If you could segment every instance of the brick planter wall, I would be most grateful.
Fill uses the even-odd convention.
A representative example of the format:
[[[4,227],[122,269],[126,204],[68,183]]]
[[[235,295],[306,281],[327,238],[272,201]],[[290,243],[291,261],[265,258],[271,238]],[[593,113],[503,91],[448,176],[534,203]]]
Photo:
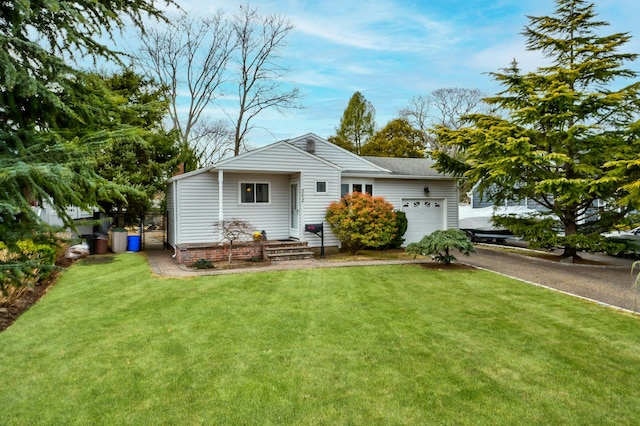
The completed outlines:
[[[217,243],[200,243],[196,244],[178,244],[176,248],[176,261],[181,264],[190,265],[201,259],[205,259],[213,262],[228,261],[229,256],[230,244],[228,243],[221,244]],[[246,260],[258,257],[263,258],[263,247],[262,243],[246,242],[233,243],[232,256],[232,260]]]

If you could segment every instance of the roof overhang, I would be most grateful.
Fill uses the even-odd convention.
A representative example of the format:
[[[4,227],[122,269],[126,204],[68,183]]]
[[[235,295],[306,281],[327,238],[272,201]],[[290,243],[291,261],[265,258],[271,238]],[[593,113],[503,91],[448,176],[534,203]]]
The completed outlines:
[[[447,180],[454,181],[457,179],[449,176],[435,175],[415,175],[393,174],[377,173],[357,172],[350,171],[346,172],[343,172],[341,176],[346,177],[372,178],[391,179],[416,180]]]

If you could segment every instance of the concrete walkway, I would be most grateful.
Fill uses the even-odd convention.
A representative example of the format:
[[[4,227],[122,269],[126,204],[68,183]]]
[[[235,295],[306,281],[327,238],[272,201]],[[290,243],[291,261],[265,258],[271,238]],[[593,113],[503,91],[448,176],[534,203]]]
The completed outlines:
[[[411,260],[382,260],[360,261],[335,261],[312,258],[312,259],[272,262],[266,265],[246,263],[247,267],[242,267],[225,269],[221,268],[197,270],[177,263],[172,257],[172,251],[168,250],[154,249],[145,251],[148,260],[153,273],[163,276],[180,277],[235,274],[283,270],[305,269],[333,267],[364,266],[391,264],[407,264],[412,263],[416,264],[429,263],[433,263],[432,261],[423,259]]]

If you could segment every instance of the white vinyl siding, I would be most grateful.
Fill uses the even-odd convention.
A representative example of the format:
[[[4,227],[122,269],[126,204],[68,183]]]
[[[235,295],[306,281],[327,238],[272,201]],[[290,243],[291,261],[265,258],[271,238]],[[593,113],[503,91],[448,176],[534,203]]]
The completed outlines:
[[[442,203],[443,215],[441,229],[458,228],[458,187],[454,180],[415,180],[393,179],[376,179],[374,185],[374,192],[376,196],[382,196],[388,201],[393,204],[395,209],[402,210],[403,202],[407,200],[415,201],[420,199],[424,201],[429,200]],[[429,193],[425,195],[424,190],[425,185],[429,187]],[[405,241],[405,245],[409,243],[414,241]]]
[[[378,166],[374,165],[365,159],[347,151],[330,142],[311,136],[303,136],[289,141],[289,143],[301,149],[306,150],[307,144],[307,139],[312,138],[315,143],[315,155],[341,167],[345,170],[369,171],[376,172],[382,170]]]
[[[176,221],[174,217],[176,213],[174,206],[174,188],[175,182],[170,182],[167,187],[166,194],[167,221],[166,227],[167,231],[167,242],[170,246],[175,247],[176,238],[175,233],[176,226]]]
[[[175,243],[196,243],[217,241],[217,231],[215,225],[218,220],[218,214],[217,201],[218,197],[217,186],[217,175],[212,173],[201,173],[177,181],[177,209],[176,218],[178,225],[177,238]]]
[[[320,247],[321,241],[319,237],[311,233],[304,233],[304,224],[320,223],[324,223],[324,240],[325,246],[338,246],[338,240],[331,232],[325,218],[326,212],[330,203],[340,199],[340,171],[323,168],[313,168],[305,171],[302,176],[302,182],[301,207],[302,215],[300,224],[301,232],[301,239],[307,241],[311,247]],[[316,192],[316,181],[320,180],[326,182],[326,192]]]
[[[325,161],[319,157],[292,149],[289,144],[282,142],[242,155],[225,161],[221,163],[220,167],[226,171],[262,172],[284,172],[295,173],[306,170],[309,167],[313,168],[319,167],[324,170],[331,169],[339,170],[339,167],[331,164]]]
[[[241,218],[251,224],[258,231],[266,230],[268,239],[289,239],[289,213],[290,183],[300,178],[300,211],[299,226],[301,230],[301,235],[295,237],[308,241],[310,246],[320,246],[320,240],[312,234],[304,235],[304,223],[314,223],[323,222],[326,210],[331,201],[335,200],[339,185],[339,172],[334,172],[332,178],[325,168],[317,171],[308,171],[301,174],[252,174],[225,172],[224,177],[224,208],[225,219]],[[267,204],[246,204],[238,203],[237,189],[240,181],[265,181],[267,178],[270,182],[271,188],[271,202]],[[327,183],[327,193],[316,193],[315,182],[321,174]],[[329,232],[325,234],[325,244],[338,245],[335,239]]]
[[[224,182],[225,187],[224,196],[225,217],[238,217],[247,218],[259,230],[266,230],[268,239],[284,239],[289,237],[289,210],[290,182],[299,181],[300,216],[299,221],[300,234],[295,237],[308,242],[311,247],[320,247],[320,239],[314,235],[304,232],[304,224],[324,222],[327,207],[331,202],[340,198],[340,181],[341,171],[339,167],[331,165],[317,156],[294,150],[288,143],[274,145],[251,156],[234,159],[225,163]],[[238,205],[237,194],[237,186],[240,179],[244,182],[270,181],[271,202],[269,206],[259,205]],[[325,246],[336,246],[339,242],[327,228],[325,232]],[[326,182],[327,193],[316,193],[316,185],[318,181]],[[231,193],[229,185],[236,185]],[[253,173],[253,169],[261,171]]]
[[[225,172],[224,177],[223,203],[225,220],[238,218],[247,222],[257,231],[265,230],[268,239],[284,239],[288,237],[289,183],[290,179],[288,174],[272,174]],[[270,199],[269,203],[242,203],[239,197],[239,189],[244,182],[269,183]]]

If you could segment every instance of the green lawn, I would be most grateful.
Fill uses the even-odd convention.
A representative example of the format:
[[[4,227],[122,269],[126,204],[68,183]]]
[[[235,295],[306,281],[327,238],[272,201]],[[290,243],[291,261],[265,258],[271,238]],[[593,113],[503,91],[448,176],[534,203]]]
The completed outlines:
[[[315,424],[505,424],[637,424],[640,414],[640,318],[482,271],[428,270],[418,265],[336,268],[175,279],[153,278],[142,254],[123,253],[104,264],[79,263],[64,274],[47,295],[0,336],[0,423],[4,425],[122,424]]]

